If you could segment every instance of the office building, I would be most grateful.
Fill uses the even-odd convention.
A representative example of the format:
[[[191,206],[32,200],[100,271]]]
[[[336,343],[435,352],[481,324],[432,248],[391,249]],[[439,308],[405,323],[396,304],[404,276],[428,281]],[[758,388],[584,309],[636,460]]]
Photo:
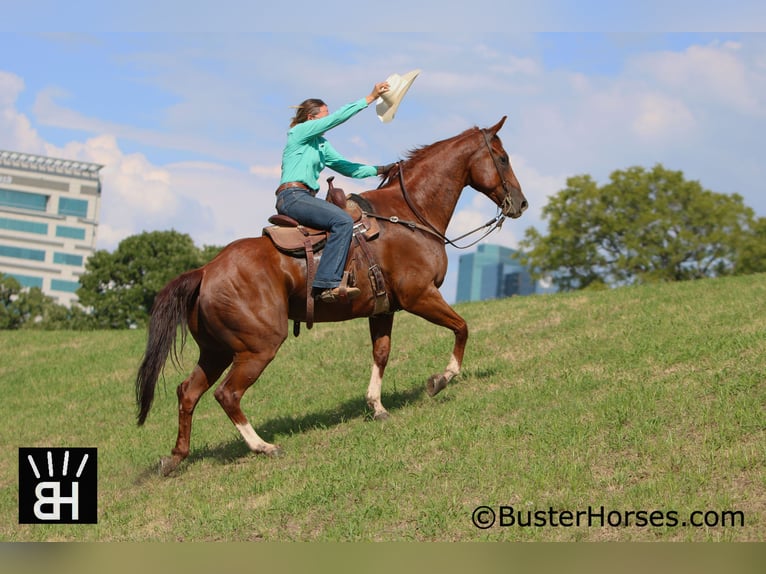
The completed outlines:
[[[475,252],[460,256],[459,260],[456,302],[476,301],[500,298],[516,295],[528,295],[536,292],[536,285],[526,268],[521,265],[517,259],[517,251],[497,245],[480,244]]]
[[[0,273],[14,277],[23,287],[37,287],[61,304],[69,306],[77,300],[76,291],[79,286],[79,277],[84,273],[86,260],[95,250],[96,235],[101,193],[100,170],[103,166],[96,164],[0,150]]]

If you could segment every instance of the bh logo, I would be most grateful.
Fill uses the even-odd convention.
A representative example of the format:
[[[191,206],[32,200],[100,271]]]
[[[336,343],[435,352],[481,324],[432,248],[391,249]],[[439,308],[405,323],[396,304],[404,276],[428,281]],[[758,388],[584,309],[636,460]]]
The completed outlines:
[[[19,448],[19,524],[57,523],[74,524],[97,524],[97,448]]]

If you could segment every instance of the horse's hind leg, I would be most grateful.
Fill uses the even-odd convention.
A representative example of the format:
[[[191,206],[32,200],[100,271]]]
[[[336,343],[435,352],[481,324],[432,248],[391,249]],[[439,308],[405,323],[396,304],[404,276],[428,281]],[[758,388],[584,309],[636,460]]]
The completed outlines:
[[[390,415],[382,405],[381,398],[382,379],[387,364],[390,351],[393,314],[387,314],[369,318],[369,326],[373,349],[373,363],[371,376],[366,395],[367,404],[374,412],[373,416],[375,420],[386,420]]]
[[[213,357],[202,352],[199,361],[188,378],[178,385],[177,389],[179,420],[178,434],[176,444],[172,451],[172,457],[163,458],[160,463],[160,470],[163,475],[167,476],[188,456],[190,448],[190,439],[193,413],[200,398],[221,375],[230,363],[230,359],[217,356]]]
[[[271,455],[278,455],[281,451],[280,447],[266,442],[258,435],[249,422],[240,407],[241,398],[247,389],[253,384],[273,358],[279,345],[270,352],[264,353],[240,352],[235,356],[232,367],[224,380],[215,391],[214,396],[241,434],[251,451]]]

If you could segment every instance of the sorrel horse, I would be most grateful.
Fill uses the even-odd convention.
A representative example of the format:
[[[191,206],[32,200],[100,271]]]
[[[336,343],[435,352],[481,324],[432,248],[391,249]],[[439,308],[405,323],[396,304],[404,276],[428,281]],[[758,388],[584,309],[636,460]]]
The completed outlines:
[[[239,406],[242,396],[264,371],[288,335],[288,320],[306,321],[306,260],[281,253],[266,236],[234,241],[206,266],[184,273],[169,282],[155,299],[151,315],[146,350],[136,378],[139,426],[145,422],[153,401],[156,382],[169,355],[175,358],[177,329],[181,327],[181,348],[188,330],[199,346],[199,360],[191,373],[177,388],[179,423],[177,441],[170,457],[162,460],[161,471],[168,475],[189,454],[192,417],[199,398],[232,366],[213,394],[252,451],[278,455],[280,448],[261,439]],[[444,235],[464,187],[469,186],[488,196],[498,207],[502,217],[519,218],[528,205],[498,135],[506,117],[488,129],[471,128],[454,137],[414,150],[398,165],[400,177],[385,178],[379,188],[360,194],[381,223],[379,237],[367,245],[382,271],[390,300],[389,312],[375,315],[372,286],[364,280],[356,282],[363,294],[347,303],[316,303],[314,320],[320,322],[341,321],[368,316],[374,364],[365,397],[377,420],[389,416],[381,401],[381,385],[389,354],[394,311],[405,310],[452,331],[456,340],[445,372],[432,375],[427,383],[427,391],[432,397],[460,372],[468,331],[466,323],[443,298],[438,289],[444,279],[448,263]],[[360,269],[358,275],[366,277],[367,269]]]

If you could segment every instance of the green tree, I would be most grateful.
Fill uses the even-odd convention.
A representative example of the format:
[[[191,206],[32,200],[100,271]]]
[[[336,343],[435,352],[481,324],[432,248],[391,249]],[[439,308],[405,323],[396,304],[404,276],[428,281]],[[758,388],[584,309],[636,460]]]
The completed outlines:
[[[22,289],[19,293],[14,303],[17,315],[21,319],[17,327],[24,328],[35,326],[41,326],[49,319],[58,313],[62,310],[66,313],[66,307],[56,304],[53,298],[45,294],[37,287],[33,287],[28,289]]]
[[[735,268],[736,273],[742,274],[766,272],[766,217],[761,217],[756,220],[752,227],[751,233],[744,236],[739,250]]]
[[[68,328],[77,325],[81,328],[86,324],[85,315],[82,310],[71,310],[64,306],[56,303],[52,297],[46,295],[37,287],[23,288],[15,278],[0,274],[0,329],[38,328],[43,329]],[[73,319],[78,315],[78,321]]]
[[[73,304],[69,307],[56,303],[52,297],[45,295],[39,288],[32,288],[27,291],[22,291],[17,304],[26,318],[20,328],[25,329],[52,330],[66,329],[79,330],[85,330],[94,328],[93,318],[80,306]]]
[[[0,329],[6,330],[18,328],[23,322],[23,317],[18,309],[17,302],[21,290],[21,286],[15,278],[6,275],[0,274]]]
[[[80,279],[81,286],[77,293],[81,304],[90,309],[95,325],[102,328],[124,328],[145,323],[157,292],[171,279],[182,272],[204,265],[208,249],[199,250],[188,235],[173,231],[156,231],[142,233],[124,239],[113,253],[102,250],[95,252],[86,263],[86,272]]]
[[[754,217],[752,210],[744,205],[741,196],[716,193],[705,189],[696,181],[686,181],[681,171],[671,171],[658,164],[651,171],[638,167],[613,172],[607,185],[598,186],[588,174],[567,179],[567,187],[552,198],[543,209],[543,218],[548,220],[548,235],[543,235],[534,228],[528,230],[522,243],[523,259],[536,276],[550,275],[561,290],[610,285],[616,286],[642,282],[683,280],[729,274],[736,271],[739,248],[751,240]]]

